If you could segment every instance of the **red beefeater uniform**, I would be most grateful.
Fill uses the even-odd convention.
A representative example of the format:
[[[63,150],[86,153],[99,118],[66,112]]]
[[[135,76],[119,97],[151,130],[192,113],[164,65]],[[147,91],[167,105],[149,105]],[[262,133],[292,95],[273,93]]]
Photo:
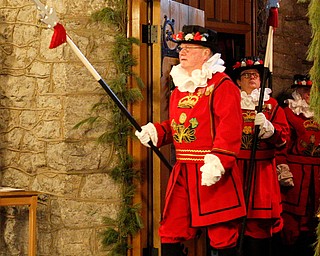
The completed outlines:
[[[273,125],[275,129],[274,133],[269,139],[258,139],[257,151],[255,156],[250,194],[248,205],[248,211],[247,216],[249,225],[251,219],[273,219],[274,224],[279,219],[282,211],[280,191],[276,169],[275,156],[275,149],[282,146],[286,143],[286,139],[288,132],[288,126],[283,109],[280,108],[275,99],[271,98],[264,103],[262,112]],[[244,124],[241,148],[238,158],[238,165],[241,171],[244,184],[248,176],[248,172],[250,163],[250,159],[254,130],[254,120],[256,115],[255,110],[242,109]],[[266,230],[266,234],[253,234],[256,232],[251,230],[252,233],[247,234],[256,238],[265,238],[272,235],[271,223],[269,221],[269,230]],[[244,187],[245,191],[248,187]]]
[[[283,206],[284,211],[301,217],[302,221],[298,228],[303,231],[314,231],[316,226],[316,221],[315,214],[319,207],[320,191],[320,126],[312,117],[310,118],[305,117],[302,113],[298,115],[294,114],[292,110],[286,106],[285,111],[290,128],[290,139],[288,145],[287,162],[293,175],[294,187],[282,188]]]
[[[185,92],[181,92],[176,88],[172,93],[170,100],[169,120],[155,125],[158,135],[158,147],[173,142],[176,150],[176,161],[169,179],[166,195],[166,200],[163,215],[163,219],[165,219],[174,186],[176,186],[177,178],[182,170],[186,170],[186,184],[188,192],[191,218],[191,226],[196,227],[207,226],[235,219],[245,215],[245,207],[240,176],[238,168],[236,164],[236,157],[240,148],[242,121],[239,90],[231,80],[223,73],[215,73],[212,78],[208,82],[206,87],[196,89],[195,93]],[[211,153],[218,156],[225,170],[225,174],[222,175],[221,180],[211,186],[202,186],[200,168],[204,163],[204,156]]]

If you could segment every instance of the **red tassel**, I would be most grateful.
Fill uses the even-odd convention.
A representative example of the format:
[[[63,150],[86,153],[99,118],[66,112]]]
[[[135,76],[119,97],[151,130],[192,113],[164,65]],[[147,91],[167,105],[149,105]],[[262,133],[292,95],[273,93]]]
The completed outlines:
[[[277,28],[278,26],[278,8],[274,7],[271,7],[269,11],[269,14],[267,22],[268,26],[272,26],[273,28]]]
[[[52,49],[57,47],[62,44],[66,42],[66,31],[64,27],[59,23],[58,22],[56,26],[54,26],[54,33],[51,40],[49,48]]]

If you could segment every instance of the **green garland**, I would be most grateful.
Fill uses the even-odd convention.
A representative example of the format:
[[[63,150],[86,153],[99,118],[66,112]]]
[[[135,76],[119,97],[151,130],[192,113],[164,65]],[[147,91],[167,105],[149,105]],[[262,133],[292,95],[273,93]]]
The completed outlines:
[[[140,176],[138,171],[132,168],[133,163],[133,159],[127,152],[127,139],[132,133],[132,126],[113,101],[107,99],[106,101],[95,104],[92,109],[94,113],[105,112],[105,110],[112,113],[112,122],[109,122],[99,115],[89,117],[76,125],[75,129],[85,124],[93,125],[98,124],[101,120],[107,122],[108,131],[104,132],[97,140],[101,143],[113,143],[117,151],[116,157],[118,157],[117,166],[112,169],[109,173],[110,177],[121,187],[121,205],[116,220],[106,217],[104,219],[105,224],[109,227],[103,233],[103,237],[102,242],[110,251],[109,255],[118,256],[124,256],[131,247],[129,243],[129,238],[135,235],[143,226],[140,214],[140,205],[134,205],[133,200],[136,190],[135,184],[139,181]],[[115,78],[109,82],[110,87],[120,100],[125,106],[142,99],[142,95],[140,90],[143,86],[141,79],[132,72],[132,67],[137,64],[131,53],[133,44],[139,44],[139,40],[132,38],[127,38],[127,9],[126,0],[107,0],[107,7],[97,12],[92,15],[93,20],[103,22],[116,27],[118,31],[115,37],[115,41],[112,52],[113,61],[116,71]],[[128,77],[135,77],[140,88],[128,88]]]
[[[313,61],[313,65],[309,72],[311,76],[313,83],[311,93],[311,100],[310,105],[315,114],[314,118],[318,122],[320,122],[320,71],[320,10],[320,0],[298,0],[298,3],[309,3],[308,10],[309,22],[311,26],[312,30],[312,40],[309,46],[307,59],[310,61]],[[317,240],[315,244],[315,252],[314,256],[320,256],[320,220],[316,231],[317,236]],[[318,209],[318,213],[317,216],[319,220],[320,218],[320,209]]]
[[[319,60],[320,54],[320,4],[319,0],[312,0],[309,5],[309,9],[308,14],[310,22],[312,29],[312,41],[309,47],[308,56],[308,60],[314,61],[313,67],[311,68],[310,73],[313,83],[311,95],[311,104],[310,102],[311,107],[315,113],[315,119],[320,122],[320,107],[319,109],[320,103],[320,58]]]
[[[319,256],[320,254],[320,222],[317,227],[316,233],[317,235],[317,242],[315,244],[315,252],[314,256]],[[318,218],[320,218],[319,214],[320,214],[319,212],[318,214]]]
[[[298,0],[298,3],[305,3],[309,2],[308,12],[309,22],[311,26],[312,30],[312,40],[309,46],[307,59],[310,61],[313,61],[313,65],[309,73],[310,73],[313,84],[311,92],[311,100],[310,105],[315,114],[315,120],[320,122],[320,107],[319,109],[320,103],[320,0]]]

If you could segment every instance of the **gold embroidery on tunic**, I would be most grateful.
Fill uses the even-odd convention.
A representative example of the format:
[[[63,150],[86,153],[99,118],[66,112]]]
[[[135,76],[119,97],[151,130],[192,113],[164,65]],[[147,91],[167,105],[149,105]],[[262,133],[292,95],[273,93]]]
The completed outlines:
[[[244,126],[243,131],[244,134],[252,134],[252,127],[250,126]]]
[[[246,112],[242,113],[244,122],[253,122],[255,118],[256,114],[255,111],[249,111],[251,112]]]
[[[319,131],[320,129],[320,125],[312,119],[308,119],[310,120],[306,120],[303,124],[306,130],[317,131]]]
[[[320,145],[317,145],[316,142],[316,138],[315,134],[311,134],[313,135],[310,135],[308,143],[303,140],[300,141],[301,146],[305,149],[301,151],[304,153],[303,154],[307,156],[312,156],[319,157],[320,155]]]
[[[179,118],[179,124],[176,123],[174,119],[172,120],[171,125],[171,126],[175,132],[173,135],[173,139],[178,143],[182,143],[183,141],[187,143],[189,143],[196,140],[195,132],[195,128],[198,126],[198,122],[196,118],[191,118],[189,121],[189,126],[187,127],[185,127],[185,123],[187,119],[187,115],[184,113],[182,113]]]
[[[312,119],[308,119],[310,120],[306,120],[303,124],[306,130],[307,131],[311,131],[312,133],[309,137],[309,141],[300,140],[300,145],[304,148],[302,151],[304,155],[308,156],[312,156],[319,157],[320,155],[320,147],[319,143],[315,143],[317,142],[317,138],[316,135],[320,130],[320,126],[317,122]]]
[[[241,149],[251,149],[253,140],[253,138],[252,134],[247,134],[243,133],[242,135],[241,142]]]
[[[211,85],[203,88],[199,88],[198,91],[197,95],[200,97],[204,95],[207,96],[209,96],[214,90],[214,84]]]
[[[193,108],[196,104],[198,102],[199,98],[203,96],[203,95],[208,96],[214,91],[214,84],[211,85],[203,88],[199,88],[197,92],[197,95],[194,95],[191,93],[188,95],[180,99],[178,103],[178,108]]]
[[[214,89],[214,85],[209,86],[207,87],[205,92],[205,96],[209,96],[213,91]]]
[[[191,95],[188,95],[180,99],[178,104],[178,108],[193,108],[198,101],[199,100],[199,96],[190,94]]]
[[[265,112],[270,112],[272,109],[272,104],[264,104],[262,107],[262,111]]]
[[[254,131],[253,127],[249,125],[245,125],[243,128],[242,132],[241,145],[241,149],[251,149],[252,147],[253,139],[253,135]],[[243,118],[245,123],[253,123],[256,115],[254,111],[249,111],[251,112],[247,112],[243,113]],[[259,147],[260,141],[257,142],[257,147]]]

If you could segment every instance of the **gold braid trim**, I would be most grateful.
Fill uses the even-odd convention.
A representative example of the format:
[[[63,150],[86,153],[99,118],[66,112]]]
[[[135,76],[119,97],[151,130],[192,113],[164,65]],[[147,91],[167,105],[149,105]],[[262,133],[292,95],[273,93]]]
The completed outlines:
[[[235,152],[231,151],[218,148],[213,148],[212,151],[213,153],[216,152],[229,155],[234,156],[238,155],[237,154]]]

